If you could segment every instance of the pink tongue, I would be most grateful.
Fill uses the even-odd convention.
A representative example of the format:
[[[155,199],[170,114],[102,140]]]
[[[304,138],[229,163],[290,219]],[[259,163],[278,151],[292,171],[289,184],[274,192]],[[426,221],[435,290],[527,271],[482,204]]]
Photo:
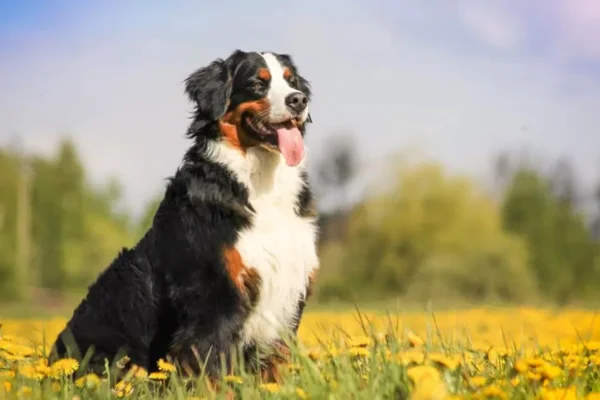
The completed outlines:
[[[278,138],[279,150],[286,160],[287,165],[292,167],[297,165],[302,161],[304,153],[303,139],[300,130],[289,123],[285,124],[280,124],[274,125]]]

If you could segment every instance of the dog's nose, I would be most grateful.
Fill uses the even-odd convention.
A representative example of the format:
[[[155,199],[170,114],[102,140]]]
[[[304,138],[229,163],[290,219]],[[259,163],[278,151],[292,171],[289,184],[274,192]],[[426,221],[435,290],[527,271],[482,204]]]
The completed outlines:
[[[300,114],[307,106],[308,100],[305,94],[300,92],[296,92],[289,95],[285,98],[285,103],[288,108],[296,114]]]

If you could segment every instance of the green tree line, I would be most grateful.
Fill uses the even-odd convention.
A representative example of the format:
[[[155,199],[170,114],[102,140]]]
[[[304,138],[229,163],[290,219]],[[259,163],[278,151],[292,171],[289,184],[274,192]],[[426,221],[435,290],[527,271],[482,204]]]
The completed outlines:
[[[319,224],[322,233],[319,246],[322,265],[314,298],[321,301],[355,301],[397,298],[419,301],[434,299],[479,302],[497,301],[518,303],[543,300],[562,304],[579,301],[599,300],[600,286],[600,218],[590,220],[582,211],[575,174],[568,163],[559,162],[550,170],[514,157],[497,170],[496,194],[467,176],[451,174],[435,162],[390,163],[357,202],[348,202],[348,189],[359,169],[355,150],[346,139],[343,146],[327,146],[339,149],[337,155],[328,154],[311,174],[318,199],[333,198],[334,207],[322,212]],[[118,181],[113,179],[103,186],[93,185],[72,141],[63,140],[52,156],[24,154],[7,147],[0,147],[0,300],[25,299],[34,287],[61,292],[84,289],[117,254],[122,247],[134,244],[151,224],[162,193],[147,203],[140,218],[134,218],[119,207],[123,199]]]

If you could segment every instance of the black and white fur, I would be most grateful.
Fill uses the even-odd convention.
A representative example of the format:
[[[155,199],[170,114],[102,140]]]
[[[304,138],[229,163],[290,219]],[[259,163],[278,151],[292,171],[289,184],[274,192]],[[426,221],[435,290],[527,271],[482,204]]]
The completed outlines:
[[[195,113],[187,134],[194,141],[176,174],[171,178],[150,229],[134,248],[123,250],[90,287],[87,296],[76,309],[53,349],[53,358],[70,355],[80,358],[88,351],[94,351],[88,368],[100,372],[104,369],[104,359],[111,361],[125,353],[132,363],[153,371],[159,358],[172,357],[177,363],[198,372],[200,368],[198,361],[205,364],[208,375],[220,374],[222,354],[227,361],[232,351],[241,350],[249,357],[259,351],[261,364],[265,364],[283,342],[286,335],[296,333],[313,274],[319,266],[316,250],[317,231],[314,206],[306,171],[306,158],[296,167],[288,166],[280,153],[264,143],[262,137],[247,132],[241,122],[235,129],[246,145],[234,146],[224,138],[224,118],[249,104],[260,104],[264,123],[279,122],[293,117],[304,136],[309,107],[291,116],[284,99],[292,92],[300,92],[311,98],[309,83],[299,75],[290,56],[272,53],[247,53],[238,50],[225,60],[219,59],[192,74],[186,81],[186,92],[195,104]],[[258,279],[244,280],[246,275],[232,276],[224,251],[232,248],[240,257],[243,265],[253,269]],[[257,71],[266,68],[271,79],[257,83]],[[240,290],[241,280],[247,289]]]

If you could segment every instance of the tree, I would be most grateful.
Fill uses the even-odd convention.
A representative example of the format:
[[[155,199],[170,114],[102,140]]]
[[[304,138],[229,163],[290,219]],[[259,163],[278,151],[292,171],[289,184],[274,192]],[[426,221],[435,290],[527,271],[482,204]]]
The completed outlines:
[[[16,252],[17,242],[17,196],[20,177],[20,172],[19,167],[20,161],[18,157],[6,150],[0,149],[0,255],[0,298],[5,299],[17,298],[20,294],[18,285],[16,268],[17,264],[17,256]]]
[[[361,296],[401,296],[415,300],[450,299],[521,301],[534,296],[536,286],[527,268],[527,253],[523,242],[518,238],[503,232],[499,210],[491,198],[480,190],[468,178],[448,176],[438,164],[428,163],[399,169],[395,178],[384,193],[369,198],[352,212],[348,236],[341,261],[337,265],[337,276],[344,276],[345,285],[353,288],[355,294]]]
[[[502,207],[504,225],[506,229],[525,238],[531,257],[531,267],[537,278],[540,290],[546,297],[564,303],[575,298],[585,298],[590,291],[594,280],[594,247],[583,216],[576,208],[577,193],[572,171],[568,165],[561,161],[552,174],[546,176],[530,167],[522,167],[515,172],[506,192]]]

